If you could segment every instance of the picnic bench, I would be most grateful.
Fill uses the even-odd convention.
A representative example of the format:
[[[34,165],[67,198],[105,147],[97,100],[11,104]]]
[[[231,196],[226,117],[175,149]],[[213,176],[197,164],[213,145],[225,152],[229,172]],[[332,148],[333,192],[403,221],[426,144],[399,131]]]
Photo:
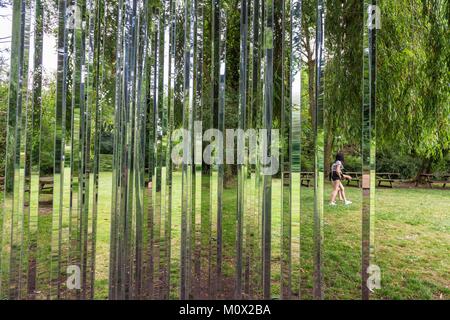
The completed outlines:
[[[314,172],[301,172],[301,185],[309,188],[313,182],[314,180]],[[355,181],[359,187],[361,184],[362,177],[361,173],[355,172],[349,172],[348,175],[352,176],[353,180],[348,180],[347,185],[348,185],[353,181]]]
[[[352,178],[351,180],[347,180],[347,186],[350,186],[352,182],[355,182],[357,187],[361,187],[362,177],[362,173],[360,172],[345,172],[345,174],[351,176]]]
[[[49,189],[53,188],[53,177],[40,177],[39,180],[39,191],[41,191],[45,189]]]
[[[445,188],[447,184],[450,184],[450,175],[448,174],[441,176],[441,180],[433,181],[432,180],[432,184],[443,184],[443,188]]]
[[[376,179],[378,183],[378,187],[381,187],[383,183],[389,183],[389,186],[384,185],[387,187],[393,188],[393,183],[397,181],[400,181],[400,174],[398,173],[377,173],[376,175]]]
[[[417,180],[416,181],[416,187],[418,186],[421,181],[422,181],[426,184],[432,189],[434,184],[442,184],[444,189],[448,183],[450,186],[450,175],[447,175],[449,174],[439,176],[434,174],[421,174]]]
[[[314,172],[301,172],[301,185],[309,188],[311,184],[314,179]]]
[[[53,177],[43,177],[39,178],[39,191],[41,191],[45,189],[49,189],[53,188]],[[4,181],[5,181],[5,177],[0,177],[0,189],[3,189]],[[29,192],[29,188],[27,188],[23,191],[25,192]],[[29,184],[30,183],[26,184],[29,185]]]

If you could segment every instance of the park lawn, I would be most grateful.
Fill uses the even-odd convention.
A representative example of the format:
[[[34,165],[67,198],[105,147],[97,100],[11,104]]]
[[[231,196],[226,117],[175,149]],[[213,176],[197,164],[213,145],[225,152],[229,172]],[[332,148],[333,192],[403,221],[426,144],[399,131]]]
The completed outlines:
[[[377,189],[376,198],[375,263],[381,268],[381,289],[375,292],[373,299],[450,299],[450,190],[434,189],[384,189]],[[325,192],[324,233],[324,246],[323,250],[325,295],[326,299],[360,299],[361,239],[361,192],[358,188],[347,187],[347,195],[355,203],[348,207],[342,205],[331,207],[327,205],[330,187],[327,183]],[[292,280],[293,296],[298,297],[299,282],[301,299],[312,299],[313,200],[313,188],[301,188],[301,216],[300,231],[298,215],[293,215]],[[112,181],[111,172],[100,172],[99,200],[97,229],[95,299],[108,299],[110,220]],[[272,192],[272,295],[275,299],[280,297],[281,217],[281,181],[274,178]],[[227,205],[224,209],[224,276],[230,280],[234,276],[235,238],[235,220],[236,200],[235,189],[224,189],[224,201]],[[177,298],[179,274],[181,190],[181,179],[179,174],[174,174],[172,233],[171,297]],[[301,235],[299,244],[299,231]]]
[[[378,291],[376,297],[394,299],[450,299],[450,192],[446,190],[412,189],[404,189],[388,190],[384,189],[378,192],[376,234],[378,235],[376,244],[377,256],[377,264],[381,267],[383,276],[382,289]]]
[[[381,288],[373,295],[373,299],[450,299],[450,190],[434,189],[384,189],[377,189],[376,198],[375,262],[381,269]],[[324,274],[326,299],[360,299],[361,239],[361,190],[350,187],[346,188],[348,196],[355,203],[348,207],[343,206],[331,207],[327,205],[330,186],[326,185],[325,195],[324,230]],[[312,299],[312,234],[313,188],[301,188],[302,213],[300,255],[298,248],[298,220],[293,216],[293,224],[292,281],[294,296],[298,296],[298,278],[300,273],[301,295],[303,299]],[[96,298],[101,299],[107,298],[107,293],[109,254],[109,207],[110,173],[103,173],[100,180],[100,202],[97,239]],[[281,218],[280,211],[281,184],[279,180],[273,180],[272,227],[272,294],[274,298],[279,297],[280,287],[280,268]],[[232,262],[234,256],[235,222],[235,206],[227,207],[224,212],[224,276],[232,277],[234,270]],[[172,268],[172,292],[177,293],[178,266],[180,214],[173,214]],[[174,174],[173,210],[180,210],[181,196],[180,177]],[[224,189],[224,203],[233,203],[235,189]]]

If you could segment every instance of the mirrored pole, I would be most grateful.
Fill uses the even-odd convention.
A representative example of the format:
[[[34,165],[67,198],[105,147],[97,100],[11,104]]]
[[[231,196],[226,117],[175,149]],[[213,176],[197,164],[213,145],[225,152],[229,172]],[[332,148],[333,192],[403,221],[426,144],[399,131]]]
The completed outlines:
[[[18,273],[20,257],[20,227],[19,193],[21,169],[21,144],[22,116],[26,116],[23,111],[23,106],[26,106],[24,94],[24,85],[27,86],[27,71],[28,59],[27,54],[29,45],[27,31],[27,14],[29,24],[29,15],[30,11],[26,1],[14,1],[12,11],[11,58],[10,73],[9,102],[6,121],[7,131],[4,187],[3,191],[4,201],[4,207],[2,208],[2,226],[3,224],[0,263],[1,274],[0,281],[0,298],[16,298],[18,294]]]
[[[263,111],[263,129],[265,129],[262,146],[264,154],[264,165],[268,165],[265,160],[271,158],[271,146],[272,138],[271,134],[273,114],[273,67],[274,45],[274,4],[273,0],[266,0],[264,4],[264,33],[263,37],[264,53]],[[268,171],[263,176],[262,205],[262,222],[263,231],[262,239],[262,256],[262,277],[263,295],[264,299],[271,299],[271,242],[272,230],[271,226],[272,220],[272,177]],[[264,172],[266,168],[262,168]]]
[[[290,147],[291,149],[290,157],[291,167],[291,193],[292,237],[292,263],[293,269],[297,266],[300,270],[300,226],[301,222],[300,215],[301,205],[300,207],[301,191],[301,104],[302,60],[301,53],[302,47],[301,43],[302,35],[301,25],[302,9],[302,0],[292,0],[290,11],[290,30],[291,34],[290,39],[291,58],[290,63],[290,98],[291,126],[290,133],[292,142]],[[298,287],[298,296],[300,299],[300,273],[297,277],[293,279],[293,290]]]
[[[202,73],[201,88],[202,92],[201,103],[202,138],[206,131],[212,128],[212,123],[213,119],[212,112],[212,98],[213,94],[212,67],[211,59],[212,55],[212,34],[213,30],[211,26],[212,12],[212,1],[202,0],[198,4],[199,8],[198,27],[203,36],[202,46],[198,42],[199,54],[202,50]],[[201,274],[200,289],[206,293],[205,296],[209,297],[211,278],[212,255],[211,244],[211,235],[212,229],[211,216],[212,176],[213,166],[208,162],[206,162],[202,153],[201,189],[201,259],[200,264]],[[209,144],[209,142],[202,140],[201,153]]]
[[[193,272],[192,295],[194,299],[198,299],[201,293],[202,278],[203,278],[201,268],[202,264],[201,260],[202,254],[202,199],[204,196],[202,192],[202,160],[203,126],[202,122],[203,112],[203,101],[202,97],[204,93],[203,86],[203,79],[204,25],[204,19],[203,15],[204,5],[203,1],[195,0],[195,29],[194,62],[195,67],[194,74],[194,113],[193,111],[194,131],[192,134],[193,152],[194,163],[193,164],[193,225],[193,235],[192,242],[194,247],[192,257],[193,262],[192,271]]]
[[[375,201],[375,172],[376,168],[375,164],[376,154],[376,81],[376,35],[379,21],[377,0],[364,0],[364,31],[363,48],[364,52],[363,61],[363,92],[362,115],[362,172],[363,176],[362,193],[362,279],[362,299],[368,300],[371,292],[369,277],[375,267],[372,263],[374,259]]]
[[[211,79],[211,94],[210,98],[211,110],[211,129],[215,130],[219,129],[219,101],[220,57],[220,0],[212,0],[210,10],[210,19],[211,32],[210,36],[211,50],[210,63]],[[211,165],[210,210],[210,234],[209,243],[210,247],[209,264],[209,295],[211,299],[215,299],[217,292],[217,282],[218,268],[217,264],[218,256],[218,228],[217,224],[218,220],[218,184],[219,177],[217,160],[219,156],[214,153],[214,160]],[[215,142],[215,152],[218,153],[217,148],[217,144],[223,141]]]
[[[317,5],[316,49],[316,94],[314,118],[314,132],[315,144],[314,151],[315,157],[314,164],[315,162],[314,198],[314,261],[314,274],[313,295],[315,299],[323,299],[323,261],[322,257],[323,243],[323,208],[324,176],[324,125],[323,121],[324,101],[324,80],[325,56],[325,7],[324,0],[318,0]]]
[[[39,191],[39,168],[40,158],[39,154],[40,144],[40,139],[32,139],[29,147],[31,155],[30,158],[30,164],[26,166],[30,171],[30,181],[29,192],[35,194],[35,196],[30,196],[29,214],[28,235],[28,253],[27,292],[27,298],[31,300],[34,296],[34,292],[36,285],[37,234],[39,200],[36,195]],[[32,90],[30,106],[32,114],[31,117],[31,137],[39,136],[41,127],[42,113],[42,101],[43,53],[43,8],[41,0],[36,0],[34,9],[35,19],[33,43],[34,47],[33,68]]]
[[[248,27],[248,5],[247,0],[241,0],[240,25],[240,31],[241,35],[240,44],[240,66],[239,89],[238,129],[242,130],[246,130],[247,86],[247,69],[248,51],[247,47]],[[240,299],[242,295],[243,265],[243,243],[245,200],[244,198],[246,174],[246,164],[238,162],[237,167],[238,173],[237,218],[236,249],[236,264],[235,293],[234,295],[235,299]],[[243,154],[244,150],[238,148],[242,147],[238,141],[237,154]]]
[[[293,249],[292,245],[293,239],[292,233],[293,229],[293,203],[299,199],[294,199],[296,189],[294,183],[292,156],[294,139],[299,140],[299,136],[293,137],[292,133],[293,127],[292,117],[293,113],[291,101],[291,65],[292,54],[290,54],[292,33],[291,28],[291,13],[289,1],[283,1],[281,7],[281,25],[279,29],[281,30],[280,44],[281,48],[281,101],[280,105],[281,131],[281,155],[280,159],[281,179],[281,251],[280,255],[281,265],[280,271],[281,275],[281,287],[280,294],[281,298],[287,300],[291,299],[292,293],[292,265],[293,259],[292,255]]]
[[[255,136],[258,136],[258,130],[262,127],[264,70],[263,67],[264,56],[263,27],[263,9],[264,5],[262,0],[255,0],[252,6],[251,16],[252,18],[252,27],[251,32],[252,36],[251,61],[251,81],[249,84],[249,95],[251,102],[251,125],[254,130]],[[262,297],[262,281],[263,277],[262,266],[262,182],[260,151],[255,141],[255,148],[251,151],[252,157],[252,173],[253,201],[249,204],[252,208],[251,212],[253,229],[251,234],[252,242],[251,249],[252,247],[251,266],[249,267],[252,271],[250,277],[251,286],[250,293],[252,298],[258,298]]]
[[[182,176],[182,208],[181,247],[181,272],[180,299],[190,299],[191,291],[192,262],[191,258],[192,242],[192,215],[193,193],[192,146],[191,135],[193,131],[193,116],[194,90],[194,33],[195,5],[194,0],[184,0],[184,7],[184,81],[183,88],[184,92],[183,101],[183,129],[188,135],[183,134],[183,153]]]
[[[63,281],[65,272],[64,267],[67,268],[67,260],[65,257],[67,250],[65,247],[67,237],[63,238],[66,234],[63,230],[63,218],[67,217],[67,213],[64,209],[65,191],[64,187],[69,177],[65,177],[65,150],[67,119],[66,120],[68,77],[67,44],[66,13],[67,4],[66,1],[59,1],[58,34],[58,40],[57,44],[58,48],[57,76],[56,83],[57,89],[56,93],[55,154],[55,167],[54,194],[53,192],[54,199],[52,229],[52,233],[51,282],[51,298],[60,298],[63,290]]]
[[[225,169],[226,167],[224,163],[225,159],[225,143],[222,139],[222,143],[218,146],[217,179],[217,208],[216,225],[217,229],[216,258],[216,295],[223,294],[223,263],[224,239],[223,235],[224,219],[224,210],[226,205],[224,197]],[[226,76],[227,42],[227,23],[228,13],[222,7],[219,1],[218,11],[219,43],[218,69],[219,75],[218,98],[217,127],[218,131],[222,133],[222,137],[225,130],[225,110],[226,88]]]

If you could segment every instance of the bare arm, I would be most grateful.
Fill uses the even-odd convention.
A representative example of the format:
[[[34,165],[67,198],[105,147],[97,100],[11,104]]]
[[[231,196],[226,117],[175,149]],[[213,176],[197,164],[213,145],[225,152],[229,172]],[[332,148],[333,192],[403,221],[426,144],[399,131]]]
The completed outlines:
[[[341,165],[337,165],[336,170],[336,172],[341,179],[344,177],[344,176],[341,169]]]
[[[341,165],[337,166],[336,170],[337,174],[342,178],[340,179],[352,180],[352,177],[348,175],[343,174],[341,169]]]

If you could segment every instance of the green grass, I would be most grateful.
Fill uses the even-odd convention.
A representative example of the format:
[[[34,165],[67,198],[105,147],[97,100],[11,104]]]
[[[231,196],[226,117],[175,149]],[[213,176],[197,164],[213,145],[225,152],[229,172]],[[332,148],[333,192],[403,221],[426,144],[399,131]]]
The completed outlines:
[[[450,190],[398,189],[377,189],[376,200],[375,263],[381,268],[382,276],[381,284],[382,288],[373,295],[373,299],[450,299],[450,201]],[[355,203],[348,207],[342,205],[331,207],[327,205],[330,191],[330,187],[327,183],[325,192],[324,233],[324,274],[326,299],[360,299],[361,245],[361,191],[356,188],[346,188],[347,195]],[[312,188],[301,188],[301,220],[299,224],[298,215],[293,216],[292,284],[294,295],[300,294],[303,299],[312,299],[313,202],[314,196]],[[100,175],[97,237],[95,299],[106,299],[108,294],[110,223],[110,216],[112,181],[110,172],[102,172]],[[236,185],[231,184],[224,191],[224,215],[223,219],[224,233],[224,261],[223,270],[225,278],[232,283],[234,272],[236,212]],[[272,296],[276,298],[280,297],[281,219],[281,181],[274,179],[272,186]],[[174,176],[174,183],[172,205],[172,261],[171,270],[172,296],[176,297],[179,278],[179,263],[181,218],[181,177],[177,172]],[[246,188],[246,195],[252,189]],[[293,194],[298,194],[299,190],[295,189]]]
[[[376,198],[375,262],[381,269],[382,275],[381,288],[373,295],[373,299],[450,299],[450,215],[448,211],[450,204],[449,190],[409,189],[377,189]],[[325,299],[360,299],[361,245],[361,191],[356,188],[346,188],[347,195],[355,203],[348,207],[341,205],[335,208],[327,205],[331,186],[327,185],[325,192],[324,235],[324,265]],[[292,276],[294,294],[298,294],[298,280],[300,275],[301,286],[300,293],[303,299],[312,299],[312,240],[313,188],[301,188],[302,212],[300,254],[298,248],[298,219],[293,217],[293,261]],[[280,296],[281,212],[281,182],[274,179],[272,199],[272,294],[275,298]],[[235,256],[235,228],[236,188],[224,189],[224,277],[232,277],[234,273],[233,257]],[[100,209],[98,228],[97,289],[96,298],[106,298],[109,219],[109,207]],[[181,179],[179,175],[174,175],[173,208],[173,238],[172,285],[177,286],[178,276],[181,197]],[[109,204],[107,197],[108,179],[106,174],[101,181],[105,198],[100,203]]]

